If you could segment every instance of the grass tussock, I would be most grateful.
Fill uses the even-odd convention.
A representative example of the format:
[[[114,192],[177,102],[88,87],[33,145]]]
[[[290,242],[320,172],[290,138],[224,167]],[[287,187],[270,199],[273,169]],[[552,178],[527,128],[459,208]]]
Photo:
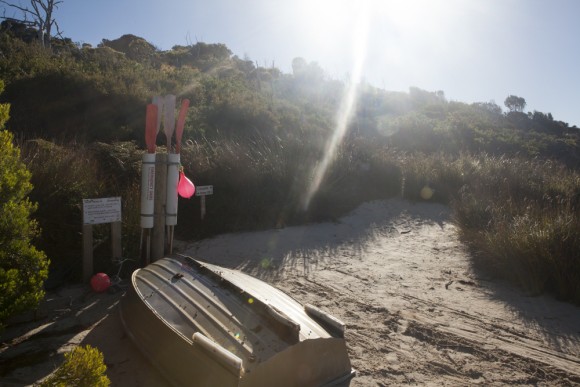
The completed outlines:
[[[452,206],[460,238],[472,248],[474,267],[513,281],[530,294],[550,292],[562,299],[580,303],[580,203],[580,175],[557,162],[546,160],[499,156],[480,154],[476,156],[465,154],[454,157],[447,154],[425,154],[413,153],[400,156],[401,166],[404,176],[402,187],[404,197],[413,200],[425,200],[425,187],[429,187],[429,199],[448,203]]]
[[[549,161],[510,159],[500,157],[480,157],[464,160],[464,183],[452,203],[461,238],[477,251],[474,258],[476,264],[517,283],[532,295],[549,291],[564,299],[580,302],[580,223],[579,219],[580,209],[580,175]]]

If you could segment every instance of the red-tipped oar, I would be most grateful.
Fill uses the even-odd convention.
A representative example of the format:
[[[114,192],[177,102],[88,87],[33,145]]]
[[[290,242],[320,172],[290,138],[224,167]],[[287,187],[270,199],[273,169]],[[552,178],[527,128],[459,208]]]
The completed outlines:
[[[148,153],[155,153],[156,149],[157,123],[158,111],[158,107],[154,104],[148,104],[146,112],[146,120],[145,141]]]
[[[172,138],[175,128],[175,111],[176,95],[166,95],[164,102],[164,130],[167,140],[167,152],[171,154],[171,146]]]
[[[187,99],[182,100],[180,111],[177,122],[176,131],[176,153],[180,153],[181,147],[181,141],[183,133],[185,121],[190,101]]]

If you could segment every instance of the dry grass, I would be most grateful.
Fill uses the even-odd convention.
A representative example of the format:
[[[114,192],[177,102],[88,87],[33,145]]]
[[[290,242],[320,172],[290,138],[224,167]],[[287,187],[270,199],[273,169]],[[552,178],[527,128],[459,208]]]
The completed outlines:
[[[580,302],[580,187],[580,175],[554,162],[483,155],[475,156],[464,154],[454,157],[442,154],[397,153],[375,139],[351,137],[342,145],[309,208],[304,209],[304,199],[322,151],[307,138],[289,136],[285,138],[256,136],[243,140],[224,137],[184,143],[181,160],[187,175],[198,185],[214,185],[214,195],[207,198],[207,213],[203,222],[199,216],[199,197],[180,201],[178,233],[181,238],[194,239],[226,232],[271,228],[314,221],[334,220],[364,201],[401,195],[411,200],[426,200],[450,203],[454,210],[460,236],[474,250],[474,265],[511,279],[533,294],[550,291],[562,298]],[[31,198],[40,204],[37,215],[44,232],[41,246],[53,262],[77,262],[80,254],[81,203],[83,198],[106,195],[122,196],[123,206],[125,256],[138,254],[139,224],[139,164],[141,151],[132,143],[63,146],[43,141],[34,141],[21,144],[23,158],[32,172],[35,189]],[[98,233],[104,241],[108,238],[108,229]]]
[[[465,183],[453,204],[461,236],[476,252],[476,263],[514,281],[533,294],[549,291],[564,299],[580,302],[580,261],[578,253],[580,246],[580,223],[578,219],[580,200],[580,178],[578,174],[549,161],[509,159],[500,157],[477,157],[470,162],[471,168],[465,171]]]

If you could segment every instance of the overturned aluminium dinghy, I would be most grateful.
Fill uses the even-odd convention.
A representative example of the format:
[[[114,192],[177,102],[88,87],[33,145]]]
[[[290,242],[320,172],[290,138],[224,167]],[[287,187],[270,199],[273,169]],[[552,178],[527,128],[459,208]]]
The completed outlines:
[[[286,294],[264,282],[238,271],[220,267],[186,257],[161,259],[133,273],[131,287],[121,302],[120,311],[124,327],[131,339],[173,385],[182,386],[348,386],[354,374],[348,357],[344,335],[344,323],[311,305],[303,306]]]

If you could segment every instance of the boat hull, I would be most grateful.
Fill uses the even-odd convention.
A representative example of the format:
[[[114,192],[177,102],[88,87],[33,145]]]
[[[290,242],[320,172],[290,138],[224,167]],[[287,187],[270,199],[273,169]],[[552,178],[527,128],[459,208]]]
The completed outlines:
[[[313,318],[302,305],[281,291],[262,281],[235,270],[223,268],[186,257],[176,258],[165,258],[133,273],[131,287],[121,302],[120,311],[122,322],[130,338],[174,386],[316,386],[337,385],[346,386],[354,375],[348,356],[345,341],[341,330],[319,318]]]

